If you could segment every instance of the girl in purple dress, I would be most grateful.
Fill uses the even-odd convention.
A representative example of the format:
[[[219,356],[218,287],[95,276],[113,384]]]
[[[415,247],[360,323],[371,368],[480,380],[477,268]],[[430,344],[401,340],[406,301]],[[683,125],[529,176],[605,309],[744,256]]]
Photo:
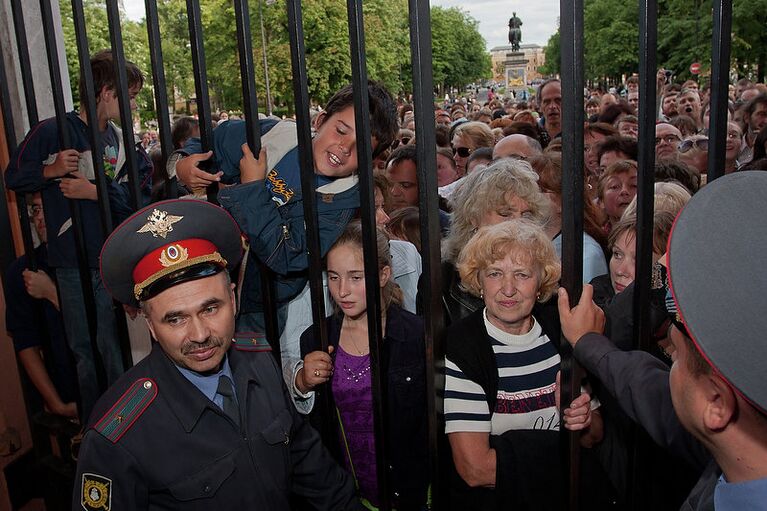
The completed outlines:
[[[359,222],[352,222],[326,255],[329,290],[337,310],[327,321],[329,349],[326,354],[310,328],[301,337],[303,368],[296,373],[295,390],[308,397],[314,392],[331,394],[329,400],[319,399],[309,418],[317,425],[333,424],[333,428],[323,436],[323,440],[339,461],[354,476],[360,496],[368,508],[375,509],[380,501],[378,489],[371,381],[371,365],[361,227]],[[426,501],[429,471],[428,466],[425,370],[426,366],[422,319],[400,308],[402,292],[391,279],[391,258],[386,233],[377,230],[379,280],[382,308],[383,341],[380,355],[385,413],[385,424],[388,441],[386,459],[390,467],[391,498],[397,510],[423,509]],[[321,432],[328,427],[317,427]]]

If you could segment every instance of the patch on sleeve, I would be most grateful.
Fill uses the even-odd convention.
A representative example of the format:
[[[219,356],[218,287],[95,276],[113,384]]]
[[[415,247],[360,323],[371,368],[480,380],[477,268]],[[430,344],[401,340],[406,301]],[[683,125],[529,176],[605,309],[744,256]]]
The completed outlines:
[[[112,480],[108,478],[92,473],[83,473],[82,477],[81,500],[82,508],[87,511],[94,511],[98,510],[105,511],[110,511],[111,507],[111,498]]]
[[[143,378],[136,381],[116,402],[112,407],[95,425],[94,429],[115,444],[122,436],[135,422],[141,414],[145,411],[155,398],[158,392],[157,384],[149,378]]]
[[[273,350],[263,333],[253,332],[236,332],[234,338],[234,348],[240,351],[261,352],[269,352]]]

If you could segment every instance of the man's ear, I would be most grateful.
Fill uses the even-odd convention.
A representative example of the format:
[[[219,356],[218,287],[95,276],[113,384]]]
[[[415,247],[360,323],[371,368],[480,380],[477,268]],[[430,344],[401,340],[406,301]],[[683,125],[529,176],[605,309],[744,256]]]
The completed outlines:
[[[706,400],[705,406],[703,410],[703,423],[706,428],[713,431],[721,431],[734,420],[737,414],[737,399],[733,390],[721,377],[715,374],[705,375],[700,377],[701,392]]]
[[[235,288],[236,288],[236,284],[232,282],[231,284],[230,282],[230,298],[235,316],[237,315],[237,306]]]
[[[157,339],[157,337],[154,330],[153,325],[148,315],[146,314],[142,311],[142,314],[153,339]]]

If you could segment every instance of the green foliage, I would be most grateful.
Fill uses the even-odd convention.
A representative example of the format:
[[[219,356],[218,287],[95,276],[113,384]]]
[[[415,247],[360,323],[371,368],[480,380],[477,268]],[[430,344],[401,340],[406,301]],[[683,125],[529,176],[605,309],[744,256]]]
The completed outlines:
[[[630,73],[638,68],[638,6],[636,2],[617,3],[612,0],[587,0],[584,9],[584,55],[585,79],[595,79],[601,77],[614,77],[624,73]]]
[[[637,71],[639,65],[638,36],[638,4],[634,2],[615,2],[611,0],[586,0],[584,18],[584,46],[586,79],[617,77]],[[657,25],[658,41],[657,65],[674,71],[677,81],[692,77],[689,71],[690,64],[697,61],[701,64],[701,74],[707,75],[711,70],[712,0],[659,0]],[[732,44],[731,62],[740,74],[763,80],[767,59],[767,40],[764,36],[764,28],[767,24],[767,0],[734,0],[733,5]],[[554,71],[548,51],[552,53],[558,67],[558,54],[554,54],[555,50],[554,41],[550,40],[547,50],[546,72]]]
[[[747,76],[754,80],[763,82],[767,71],[767,38],[765,38],[765,26],[767,26],[767,0],[734,0],[733,5],[732,61],[738,70],[738,75]]]
[[[346,4],[343,0],[313,0],[302,5],[309,94],[314,102],[325,103],[334,92],[351,81],[351,69]],[[394,94],[408,91],[412,88],[407,0],[366,0],[362,6],[365,29],[365,56],[369,78],[382,81]],[[242,92],[233,4],[231,0],[200,0],[200,7],[210,102],[213,110],[242,111]],[[490,59],[476,21],[459,9],[433,7],[435,83],[458,87],[490,75]],[[191,100],[196,96],[185,0],[157,0],[163,60],[168,97],[175,112],[186,113]],[[291,63],[286,0],[278,0],[271,5],[262,4],[263,19],[271,93],[275,110],[292,112],[294,108]],[[138,100],[142,119],[154,118],[153,88],[146,23],[128,20],[123,15],[121,23],[126,56],[143,70],[147,79]],[[84,0],[90,52],[110,47],[109,30],[103,0]],[[261,110],[266,111],[265,77],[258,2],[251,0],[250,19],[256,87]],[[73,89],[77,98],[78,63],[72,15],[68,2],[61,2],[67,57]]]
[[[545,64],[539,68],[539,72],[543,75],[547,75],[551,76],[560,74],[561,60],[560,32],[558,28],[555,33],[551,35],[545,48]]]
[[[478,22],[459,8],[444,8],[433,5],[431,13],[433,67],[434,83],[446,87],[455,87],[462,89],[468,84],[482,78],[486,78],[492,76],[491,59],[485,49],[486,45],[478,30]]]
[[[686,80],[692,76],[688,69],[693,62],[701,62],[701,74],[706,74],[711,69],[712,11],[711,0],[665,0],[659,7],[658,38],[658,60],[659,66],[673,71],[677,80]]]

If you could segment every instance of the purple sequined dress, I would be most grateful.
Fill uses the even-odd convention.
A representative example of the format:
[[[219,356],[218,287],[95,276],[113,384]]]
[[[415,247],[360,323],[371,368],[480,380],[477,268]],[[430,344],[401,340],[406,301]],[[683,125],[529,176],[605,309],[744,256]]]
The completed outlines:
[[[348,353],[338,344],[335,359],[335,370],[332,382],[332,390],[335,402],[338,408],[359,487],[360,495],[378,506],[375,446],[370,365],[370,355],[356,356]],[[344,454],[344,466],[351,473],[348,457]],[[340,445],[345,446],[343,437]]]

